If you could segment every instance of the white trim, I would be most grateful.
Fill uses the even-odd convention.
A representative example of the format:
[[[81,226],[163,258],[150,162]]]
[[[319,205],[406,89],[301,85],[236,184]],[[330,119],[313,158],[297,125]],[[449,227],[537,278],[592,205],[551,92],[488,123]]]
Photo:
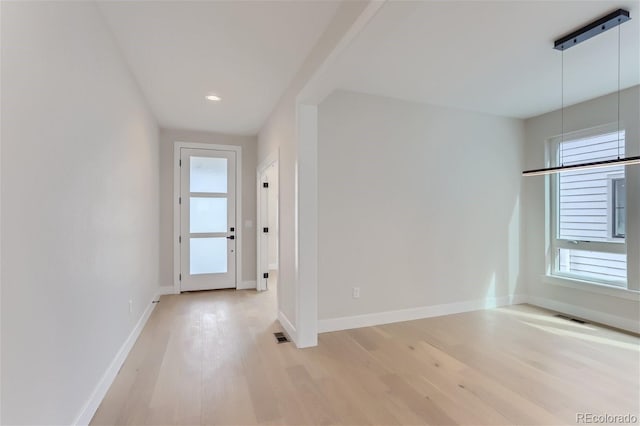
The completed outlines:
[[[174,141],[174,155],[173,162],[174,174],[173,181],[174,185],[173,198],[173,213],[174,217],[173,240],[174,275],[173,279],[174,294],[180,294],[180,281],[179,276],[181,267],[180,262],[180,247],[179,243],[180,229],[180,206],[176,202],[180,196],[180,168],[179,164],[181,148],[186,148],[225,151],[232,151],[236,153],[236,264],[236,288],[242,280],[242,241],[244,224],[242,220],[242,147],[235,145],[225,145],[202,143],[198,143]]]
[[[578,306],[552,300],[535,296],[528,296],[528,303],[532,305],[588,320],[624,330],[630,331],[636,333],[640,333],[640,322],[637,320],[633,320],[585,308]]]
[[[237,290],[256,289],[256,281],[252,280],[248,281],[242,281],[237,283],[237,287],[236,288]]]
[[[157,301],[162,293],[158,292],[152,299],[139,320],[127,338],[102,376],[91,395],[80,411],[72,425],[88,425],[91,421],[94,415],[109,389],[147,322],[156,305],[153,301]],[[169,286],[160,288],[166,290]]]
[[[163,295],[167,295],[178,294],[180,293],[176,293],[175,290],[174,286],[160,286],[158,291],[157,294],[158,297]]]
[[[351,329],[420,319],[493,308],[503,306],[519,304],[527,302],[527,296],[523,295],[513,295],[496,298],[492,298],[428,306],[406,309],[351,316],[319,320],[318,331],[321,333]]]
[[[180,180],[180,146],[178,146],[178,142],[174,142],[173,169],[174,169],[173,184],[174,189],[172,202],[174,223],[173,230],[173,247],[172,245],[174,263],[173,268],[173,284],[175,294],[180,294],[180,275],[181,271],[180,256],[180,247],[179,242],[181,217],[180,216],[180,207],[176,202],[180,196],[181,189]]]
[[[269,270],[278,270],[278,263],[271,263],[273,264],[269,264],[268,267]]]
[[[2,244],[0,244],[0,306],[2,306],[2,278],[2,261],[1,248]],[[1,205],[2,196],[0,196],[0,241],[4,241],[4,237],[2,235],[2,225],[1,214],[2,210]],[[2,381],[0,378],[0,422],[2,421]],[[0,338],[0,366],[2,366],[2,342],[3,338]],[[2,145],[0,142],[0,161],[1,159]],[[0,317],[0,330],[2,330],[1,323],[1,314]],[[0,171],[0,177],[2,176],[1,169]],[[1,184],[0,188],[4,188]],[[0,376],[1,378],[1,368],[0,370]],[[0,15],[2,13],[0,10]],[[1,160],[0,164],[2,164]],[[5,147],[6,150],[6,144]]]
[[[625,128],[621,125],[619,127],[617,122],[612,122],[585,128],[579,128],[574,130],[570,130],[547,138],[548,141],[556,145],[560,142],[591,137],[609,133],[616,133],[625,132]]]
[[[609,285],[596,282],[592,282],[575,278],[563,277],[552,275],[542,275],[542,282],[549,284],[593,293],[602,294],[628,300],[640,301],[640,291],[630,290],[626,288]]]
[[[297,331],[286,315],[282,311],[278,310],[278,320],[284,329],[284,330],[289,337],[294,343],[298,348],[297,337]]]
[[[295,268],[296,286],[296,324],[298,335],[297,347],[311,347],[317,345],[318,323],[318,168],[317,164],[318,140],[318,105],[308,105],[298,104],[296,110],[298,147],[297,151],[296,172],[297,183],[295,197],[295,208],[297,215],[295,230],[296,254]]]

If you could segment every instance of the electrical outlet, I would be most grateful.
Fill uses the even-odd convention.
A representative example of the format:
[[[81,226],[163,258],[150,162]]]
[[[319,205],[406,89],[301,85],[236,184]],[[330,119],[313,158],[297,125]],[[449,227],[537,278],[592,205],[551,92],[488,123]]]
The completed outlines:
[[[129,313],[132,313],[133,311],[133,302],[130,298],[129,303]]]
[[[360,297],[360,288],[358,287],[353,287],[352,294],[353,298],[356,299]]]

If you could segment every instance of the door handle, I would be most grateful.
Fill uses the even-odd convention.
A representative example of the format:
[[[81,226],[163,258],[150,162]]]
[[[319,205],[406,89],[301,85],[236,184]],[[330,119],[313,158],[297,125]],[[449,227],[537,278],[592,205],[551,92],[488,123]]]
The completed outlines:
[[[235,236],[233,235],[225,237],[228,239],[234,240],[235,238]]]

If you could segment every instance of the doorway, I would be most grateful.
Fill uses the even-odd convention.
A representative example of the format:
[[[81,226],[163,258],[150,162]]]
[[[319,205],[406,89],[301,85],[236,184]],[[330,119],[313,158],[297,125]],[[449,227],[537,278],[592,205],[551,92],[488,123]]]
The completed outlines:
[[[270,290],[276,290],[278,280],[279,258],[279,169],[277,156],[270,156],[258,167],[257,176],[257,219],[258,223],[257,246],[257,289],[261,291]]]
[[[239,221],[239,179],[238,166],[240,154],[239,147],[226,147],[176,143],[177,170],[175,175],[177,179],[175,187],[178,192],[174,223],[177,233],[176,250],[177,258],[174,262],[177,268],[177,292],[190,291],[236,288],[239,268],[240,234]]]

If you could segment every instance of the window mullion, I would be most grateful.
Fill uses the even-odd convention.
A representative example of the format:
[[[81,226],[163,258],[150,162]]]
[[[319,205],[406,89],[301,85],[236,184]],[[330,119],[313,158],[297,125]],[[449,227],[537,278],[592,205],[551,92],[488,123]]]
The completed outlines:
[[[587,241],[574,241],[570,240],[556,239],[554,246],[559,249],[581,250],[586,251],[591,251],[607,253],[622,254],[626,254],[626,245],[623,243],[593,242]]]

